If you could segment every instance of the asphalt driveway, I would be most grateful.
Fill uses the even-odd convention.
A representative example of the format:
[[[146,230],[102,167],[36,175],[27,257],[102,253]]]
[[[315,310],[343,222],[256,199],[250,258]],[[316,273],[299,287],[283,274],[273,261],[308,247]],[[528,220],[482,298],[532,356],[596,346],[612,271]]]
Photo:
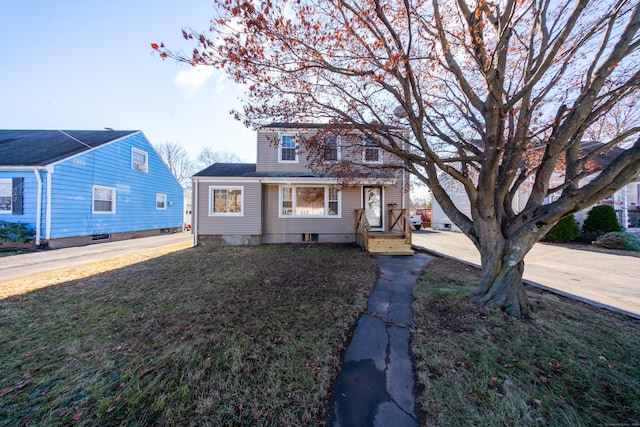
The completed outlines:
[[[72,267],[149,249],[173,245],[194,240],[191,233],[173,233],[141,238],[110,242],[103,242],[82,246],[40,251],[9,256],[0,257],[0,282],[26,277],[36,274],[64,268]]]
[[[600,305],[640,318],[640,258],[631,256],[615,255],[567,248],[555,245],[537,243],[525,258],[524,280],[529,283],[554,290],[555,292]],[[478,266],[480,265],[480,256],[476,248],[464,234],[455,232],[427,230],[413,232],[413,244],[437,253],[459,259]]]

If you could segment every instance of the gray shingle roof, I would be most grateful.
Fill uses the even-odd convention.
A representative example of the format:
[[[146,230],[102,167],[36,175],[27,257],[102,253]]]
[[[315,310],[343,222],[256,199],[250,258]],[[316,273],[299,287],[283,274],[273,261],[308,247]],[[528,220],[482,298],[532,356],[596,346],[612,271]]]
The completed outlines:
[[[256,169],[256,163],[215,163],[210,166],[195,174],[194,176],[204,176],[227,177],[244,177],[251,173],[255,173]]]
[[[219,177],[253,177],[257,178],[264,177],[307,177],[311,178],[320,177],[326,177],[326,175],[317,174],[310,172],[256,172],[256,163],[216,163],[195,174],[194,176]]]
[[[292,172],[256,172],[256,163],[216,163],[195,174],[194,177],[230,177],[253,178],[336,178],[332,174],[316,173],[310,171]],[[375,179],[381,179],[394,178],[394,175],[390,173],[372,171],[366,175],[360,176],[360,178]]]
[[[0,166],[43,166],[100,146],[120,138],[139,132],[135,131],[89,130],[80,131],[40,130],[0,130]]]

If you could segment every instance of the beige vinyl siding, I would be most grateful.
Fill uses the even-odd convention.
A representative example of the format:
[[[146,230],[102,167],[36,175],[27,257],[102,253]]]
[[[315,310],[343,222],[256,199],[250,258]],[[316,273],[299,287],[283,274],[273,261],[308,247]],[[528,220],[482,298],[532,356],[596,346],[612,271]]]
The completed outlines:
[[[272,184],[263,186],[263,230],[264,234],[300,234],[304,233],[331,234],[354,234],[355,210],[361,206],[361,187],[350,187],[342,189],[341,203],[341,216],[321,218],[315,217],[279,217],[280,206],[279,205],[279,192],[280,186],[275,184]]]
[[[309,133],[302,133],[299,129],[291,130],[282,129],[277,131],[262,130],[258,132],[257,147],[257,166],[256,170],[259,172],[307,172],[311,170],[308,166],[307,155],[301,147],[298,147],[298,162],[294,163],[288,162],[284,163],[278,162],[279,149],[278,149],[281,135],[290,135],[302,138],[309,137]],[[363,148],[364,138],[358,135],[341,136],[341,142],[340,147],[341,159],[350,159],[357,163],[362,163],[363,157]],[[397,157],[381,149],[382,162],[378,163],[374,163],[370,166],[376,166],[398,164],[402,163]]]
[[[199,234],[206,235],[256,235],[261,234],[261,184],[258,182],[234,182],[198,181],[198,193],[197,209],[198,221],[197,225]],[[219,187],[234,188],[243,187],[243,216],[210,216],[209,213],[211,200],[210,201],[211,187]]]
[[[278,158],[280,138],[281,135],[297,135],[297,132],[288,132],[284,129],[282,132],[262,131],[258,131],[257,152],[257,158],[258,160],[256,170],[259,172],[309,172],[307,165],[306,154],[298,147],[298,163],[291,162],[279,163]]]

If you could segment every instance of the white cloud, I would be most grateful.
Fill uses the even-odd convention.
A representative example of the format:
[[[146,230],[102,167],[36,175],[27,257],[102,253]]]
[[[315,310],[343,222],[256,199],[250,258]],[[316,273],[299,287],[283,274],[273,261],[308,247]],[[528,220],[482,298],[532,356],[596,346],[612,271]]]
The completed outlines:
[[[198,89],[203,86],[214,73],[215,69],[209,66],[195,66],[179,71],[173,80],[173,83],[190,91]]]

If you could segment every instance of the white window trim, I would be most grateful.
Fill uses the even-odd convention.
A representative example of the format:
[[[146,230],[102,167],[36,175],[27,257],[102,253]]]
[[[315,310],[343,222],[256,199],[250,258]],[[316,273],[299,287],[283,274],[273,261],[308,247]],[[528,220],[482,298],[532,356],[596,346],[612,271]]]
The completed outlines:
[[[148,153],[142,150],[137,149],[133,147],[132,146],[131,159],[131,168],[136,171],[147,173],[148,171],[148,164],[149,160]],[[134,162],[134,153],[137,154],[143,155],[145,159],[144,163],[142,168],[137,166],[137,163]]]
[[[374,143],[370,144],[366,144],[369,139],[365,139],[363,144],[362,155],[362,160],[363,164],[382,164],[383,162],[382,155],[383,157],[382,148],[378,146]],[[378,160],[376,161],[370,161],[366,159],[366,150],[368,149],[376,149],[378,152]]]
[[[97,185],[92,185],[92,214],[116,214],[116,188],[112,187],[103,186]],[[112,192],[112,211],[95,211],[95,189],[108,190]]]
[[[166,210],[167,208],[167,195],[162,193],[156,193],[156,210]],[[163,207],[158,207],[158,198],[159,196],[163,198]]]
[[[288,163],[292,164],[299,163],[299,156],[298,151],[299,145],[297,141],[297,136],[290,134],[282,134],[279,136],[278,151],[278,163]],[[294,150],[295,148],[295,160],[282,160],[282,148],[283,150],[282,140],[284,136],[289,136],[295,145]]]
[[[337,153],[336,158],[335,160],[324,159],[325,162],[330,163],[335,162],[339,162],[341,159],[341,138],[339,135],[335,136],[336,140],[336,149]],[[325,139],[325,143],[326,145],[326,141]]]
[[[239,217],[244,216],[244,207],[245,203],[244,194],[244,186],[209,186],[209,216],[218,216],[235,217]],[[240,190],[241,194],[241,207],[240,212],[214,212],[214,203],[215,199],[213,194],[214,190],[221,190],[219,189],[228,190]]]
[[[8,210],[0,210],[0,214],[12,214],[13,210],[13,182],[12,178],[0,178],[0,182],[6,181],[8,183],[10,191],[9,194],[10,201],[9,208]]]
[[[329,185],[315,185],[310,184],[306,185],[280,185],[278,188],[279,195],[278,212],[278,218],[285,218],[342,218],[342,191],[338,190],[337,193],[338,211],[336,215],[329,215],[329,189],[333,186]],[[322,215],[296,215],[296,193],[295,189],[298,187],[321,187],[325,189],[324,207],[326,214]],[[292,188],[292,215],[287,215],[283,214],[283,197],[282,199],[283,188]]]

